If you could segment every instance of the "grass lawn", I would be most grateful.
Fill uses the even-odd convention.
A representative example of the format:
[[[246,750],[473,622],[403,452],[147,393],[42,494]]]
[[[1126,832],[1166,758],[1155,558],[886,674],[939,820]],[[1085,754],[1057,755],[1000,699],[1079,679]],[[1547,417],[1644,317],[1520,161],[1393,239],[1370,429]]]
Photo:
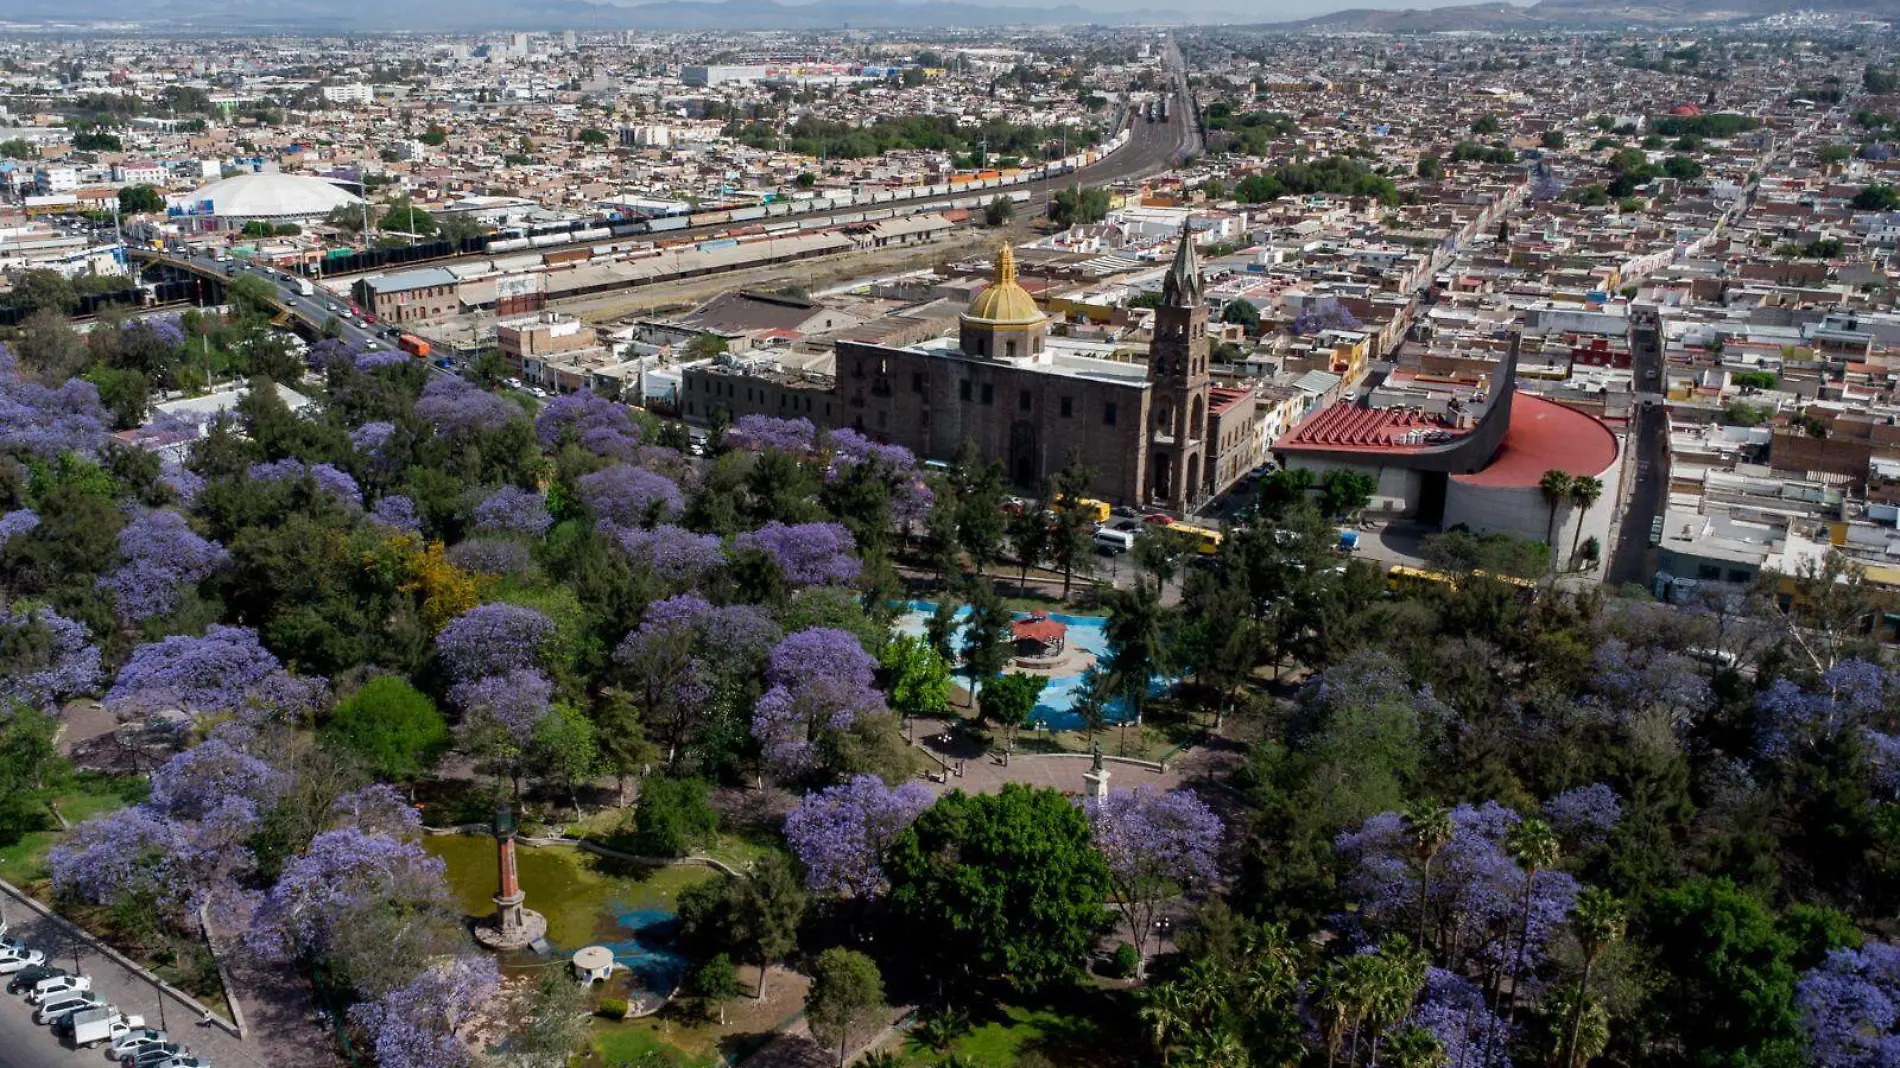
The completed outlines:
[[[1103,1004],[1100,995],[1077,994],[1087,1001],[1066,1009],[1052,1005],[1032,1006],[1002,1005],[972,1024],[971,1028],[942,1052],[921,1048],[914,1044],[905,1046],[906,1064],[919,1068],[941,1064],[954,1055],[979,1068],[1006,1068],[1027,1052],[1037,1052],[1056,1065],[1095,1068],[1138,1064],[1143,1051],[1126,1039],[1102,1028],[1097,1017],[1091,1011],[1122,1012],[1120,1004]]]
[[[595,1024],[592,1063],[608,1066],[623,1064],[638,1064],[641,1058],[656,1053],[667,1059],[666,1063],[682,1065],[686,1068],[709,1068],[721,1062],[713,1055],[693,1056],[659,1038],[654,1029],[644,1021],[602,1022]]]
[[[90,774],[78,776],[71,788],[55,797],[54,804],[70,824],[76,824],[97,815],[123,808],[140,800],[144,795],[146,785],[143,779],[127,777],[118,778]],[[15,843],[0,848],[0,878],[21,887],[47,878],[46,855],[63,834],[57,829],[28,833]]]

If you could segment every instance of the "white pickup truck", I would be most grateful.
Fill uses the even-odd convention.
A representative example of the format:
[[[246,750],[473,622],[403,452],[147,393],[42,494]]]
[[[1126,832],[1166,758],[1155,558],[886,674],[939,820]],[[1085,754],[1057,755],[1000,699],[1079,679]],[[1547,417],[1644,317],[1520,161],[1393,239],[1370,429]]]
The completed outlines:
[[[111,1006],[76,1011],[64,1018],[60,1025],[60,1029],[70,1029],[74,1047],[94,1048],[107,1042],[115,1042],[144,1027],[144,1018],[137,1015],[127,1016]]]

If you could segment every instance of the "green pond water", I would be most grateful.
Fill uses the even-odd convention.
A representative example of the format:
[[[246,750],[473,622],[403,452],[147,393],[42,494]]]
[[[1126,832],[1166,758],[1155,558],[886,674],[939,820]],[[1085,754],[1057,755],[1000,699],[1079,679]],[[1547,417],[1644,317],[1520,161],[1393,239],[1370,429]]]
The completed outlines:
[[[548,919],[548,940],[558,958],[590,944],[612,948],[616,961],[628,966],[635,987],[665,993],[677,985],[687,963],[678,952],[675,936],[677,898],[681,890],[717,876],[698,865],[642,866],[606,858],[569,846],[517,846],[517,868],[527,907]],[[486,835],[441,835],[424,838],[423,849],[445,861],[452,898],[471,918],[492,916],[498,881],[496,840]],[[505,956],[503,964],[527,965],[541,962],[532,952]]]

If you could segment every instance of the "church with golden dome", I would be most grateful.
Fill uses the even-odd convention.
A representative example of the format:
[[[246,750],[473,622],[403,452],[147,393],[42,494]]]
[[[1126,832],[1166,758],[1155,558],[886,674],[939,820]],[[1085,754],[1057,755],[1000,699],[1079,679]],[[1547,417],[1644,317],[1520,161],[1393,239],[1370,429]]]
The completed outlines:
[[[1184,511],[1216,492],[1212,476],[1222,447],[1241,447],[1238,420],[1251,420],[1252,409],[1217,412],[1209,367],[1208,313],[1191,235],[1185,228],[1163,283],[1163,302],[1155,311],[1154,336],[1147,361],[1106,359],[1049,345],[1049,317],[1019,280],[1014,253],[1007,245],[997,250],[991,283],[975,295],[959,319],[957,335],[901,347],[845,340],[837,343],[833,420],[882,441],[903,445],[924,459],[949,460],[969,440],[986,457],[1001,461],[1009,482],[1039,495],[1075,454],[1096,474],[1089,495],[1120,504]]]

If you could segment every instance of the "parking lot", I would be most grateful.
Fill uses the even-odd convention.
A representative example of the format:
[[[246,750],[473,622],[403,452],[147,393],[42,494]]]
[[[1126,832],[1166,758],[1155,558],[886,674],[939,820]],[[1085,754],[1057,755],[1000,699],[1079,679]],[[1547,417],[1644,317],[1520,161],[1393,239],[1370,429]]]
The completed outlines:
[[[8,937],[47,954],[49,963],[73,972],[76,944],[78,971],[92,978],[94,994],[128,1015],[144,1016],[147,1026],[160,1027],[160,992],[151,982],[111,958],[80,943],[56,923],[6,897],[4,914],[9,925]],[[75,1050],[64,1047],[51,1028],[33,1022],[33,1009],[22,995],[4,994],[4,978],[0,978],[0,1068],[43,1068],[72,1065],[98,1068],[111,1064],[104,1049]],[[164,996],[163,1018],[171,1039],[217,1068],[265,1068],[265,1061],[244,1041],[208,1023],[182,999]],[[228,1011],[221,1002],[211,1007],[220,1012]]]

